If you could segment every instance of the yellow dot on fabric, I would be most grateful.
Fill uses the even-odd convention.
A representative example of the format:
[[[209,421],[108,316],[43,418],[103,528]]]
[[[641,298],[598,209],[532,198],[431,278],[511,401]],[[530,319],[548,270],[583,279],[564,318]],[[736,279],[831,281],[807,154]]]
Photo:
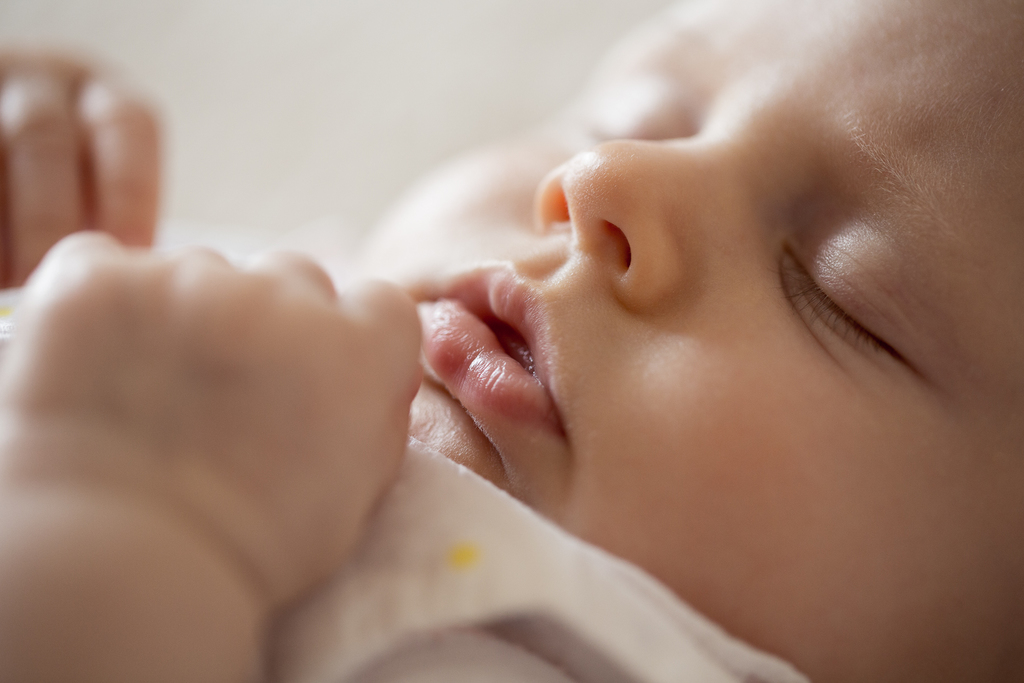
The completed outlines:
[[[479,563],[481,555],[481,551],[476,544],[469,542],[457,543],[450,547],[447,556],[447,561],[450,568],[459,571],[464,571],[470,569]]]
[[[0,306],[0,317],[7,317],[12,315],[14,311],[13,307],[6,306]]]

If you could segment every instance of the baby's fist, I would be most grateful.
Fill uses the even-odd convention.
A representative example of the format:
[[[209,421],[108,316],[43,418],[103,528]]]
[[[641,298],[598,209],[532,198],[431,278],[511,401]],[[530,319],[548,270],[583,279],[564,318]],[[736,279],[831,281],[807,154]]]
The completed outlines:
[[[323,578],[345,559],[377,497],[392,479],[405,446],[409,407],[419,382],[419,328],[412,301],[391,286],[370,285],[338,298],[328,277],[310,261],[297,256],[270,256],[240,271],[212,252],[198,250],[169,257],[128,250],[101,234],[85,233],[67,238],[50,253],[30,281],[18,314],[16,337],[7,351],[0,389],[0,407],[28,436],[18,470],[31,479],[70,478],[158,507],[208,541],[276,606]],[[68,440],[32,447],[36,434]]]

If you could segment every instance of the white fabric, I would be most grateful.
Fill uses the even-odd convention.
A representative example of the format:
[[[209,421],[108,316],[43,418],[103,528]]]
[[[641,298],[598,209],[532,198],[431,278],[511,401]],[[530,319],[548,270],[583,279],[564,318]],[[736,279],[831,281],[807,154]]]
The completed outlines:
[[[0,347],[1,349],[14,334],[14,325],[13,316],[14,310],[20,298],[21,292],[21,288],[11,288],[7,289],[0,289]]]
[[[807,683],[807,679],[784,662],[733,639],[639,569],[573,537],[473,473],[412,443],[397,484],[382,502],[351,562],[324,588],[286,618],[276,643],[277,680],[293,683],[410,683],[480,681],[679,683]]]

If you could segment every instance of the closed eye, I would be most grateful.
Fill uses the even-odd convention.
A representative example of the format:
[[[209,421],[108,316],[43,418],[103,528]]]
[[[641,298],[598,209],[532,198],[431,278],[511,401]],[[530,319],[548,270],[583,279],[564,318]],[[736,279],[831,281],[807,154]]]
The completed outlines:
[[[780,278],[785,296],[813,330],[815,325],[823,324],[847,343],[874,351],[884,352],[903,363],[907,363],[902,355],[889,344],[871,332],[852,317],[829,297],[790,250],[785,249],[780,268]]]

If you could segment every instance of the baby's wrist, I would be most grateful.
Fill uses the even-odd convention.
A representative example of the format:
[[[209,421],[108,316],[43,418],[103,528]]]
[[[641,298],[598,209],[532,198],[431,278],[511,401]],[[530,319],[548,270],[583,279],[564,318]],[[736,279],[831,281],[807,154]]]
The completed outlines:
[[[209,556],[212,562],[223,564],[261,602],[267,602],[265,589],[243,555],[218,528],[225,525],[204,516],[210,510],[198,508],[173,477],[174,468],[166,466],[167,457],[156,444],[148,444],[144,438],[135,438],[130,430],[120,429],[94,416],[57,415],[52,418],[13,410],[0,410],[0,491],[6,491],[9,500],[45,499],[57,509],[65,506],[65,501],[74,501],[74,506],[101,509],[116,508],[122,510],[125,526],[135,533],[144,532],[144,520],[156,530],[175,528],[178,538],[191,538],[194,552]]]
[[[268,610],[264,600],[228,558],[185,524],[159,508],[125,497],[70,483],[7,481],[0,485],[0,556],[8,561],[0,561],[0,634],[0,659],[23,675],[12,675],[17,680],[148,680],[153,670],[174,671],[179,681],[256,680]]]

